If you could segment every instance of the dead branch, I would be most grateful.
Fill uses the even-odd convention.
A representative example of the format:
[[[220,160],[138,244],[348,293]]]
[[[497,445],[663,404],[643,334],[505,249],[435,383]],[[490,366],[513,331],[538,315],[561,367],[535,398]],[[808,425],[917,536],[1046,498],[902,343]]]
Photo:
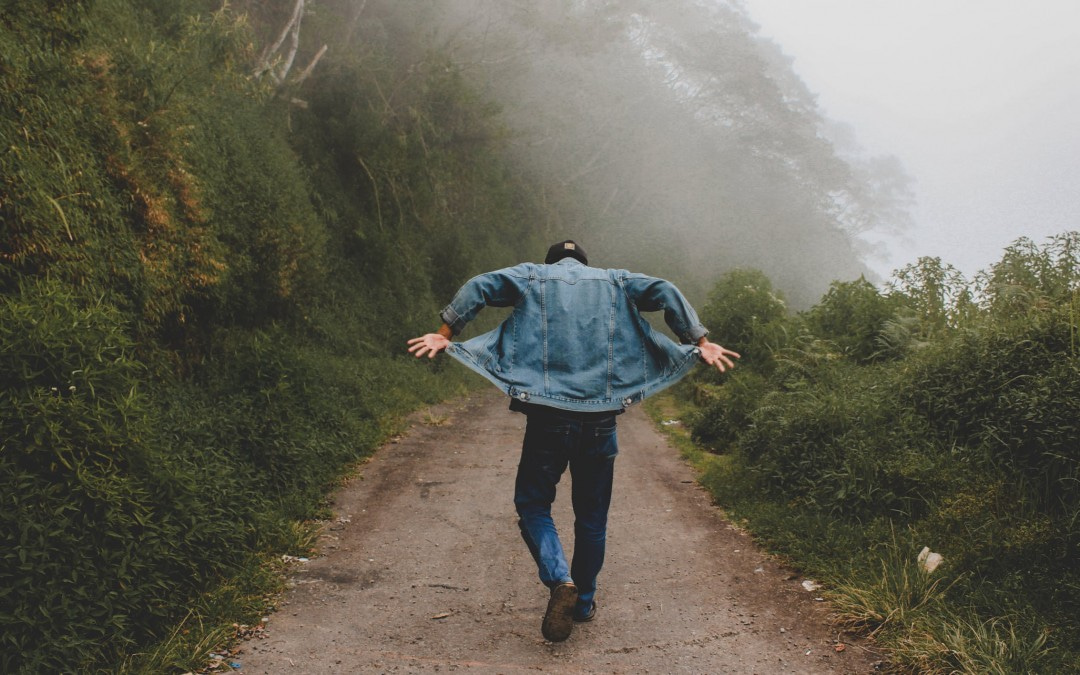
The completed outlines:
[[[299,48],[299,42],[300,22],[297,20],[289,34],[289,50],[284,60],[273,75],[275,82],[280,86],[285,82],[286,78],[292,67],[297,52]]]
[[[292,84],[295,86],[302,84],[310,75],[319,61],[321,59],[328,49],[328,45],[324,44],[312,59],[308,65],[297,77],[293,79]]]
[[[275,57],[289,35],[295,32],[298,37],[299,26],[303,13],[305,0],[296,0],[289,20],[284,26],[280,34],[273,44],[265,49],[253,73],[257,77],[261,76],[275,64]]]

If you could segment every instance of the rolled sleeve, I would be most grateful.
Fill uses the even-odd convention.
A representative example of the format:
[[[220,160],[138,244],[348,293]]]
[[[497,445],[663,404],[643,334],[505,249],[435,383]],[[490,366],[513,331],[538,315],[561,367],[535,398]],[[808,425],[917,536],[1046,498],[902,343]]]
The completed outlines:
[[[698,323],[687,330],[680,338],[685,344],[695,344],[702,338],[708,335],[709,331],[702,325]]]
[[[451,328],[454,336],[460,334],[464,328],[467,322],[455,311],[452,305],[447,305],[440,313],[441,320]]]

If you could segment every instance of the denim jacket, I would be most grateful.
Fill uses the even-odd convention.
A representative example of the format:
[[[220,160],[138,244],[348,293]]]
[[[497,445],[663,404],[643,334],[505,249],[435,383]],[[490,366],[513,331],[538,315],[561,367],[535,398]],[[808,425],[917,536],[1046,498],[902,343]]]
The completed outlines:
[[[665,280],[621,270],[591,268],[572,258],[565,258],[552,265],[526,263],[473,277],[460,290],[440,315],[456,336],[485,306],[514,308],[510,315],[497,329],[462,342],[452,342],[446,351],[457,360],[489,379],[508,395],[520,401],[572,411],[613,411],[622,409],[678,381],[699,359],[700,351],[694,344],[708,332],[701,324],[695,312],[676,287]],[[654,330],[639,312],[663,310],[667,324],[684,344],[680,345]]]

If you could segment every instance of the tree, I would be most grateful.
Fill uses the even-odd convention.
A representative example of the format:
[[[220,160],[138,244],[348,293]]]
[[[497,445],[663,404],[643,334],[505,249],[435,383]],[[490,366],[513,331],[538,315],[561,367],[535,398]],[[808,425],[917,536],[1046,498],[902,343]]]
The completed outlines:
[[[678,0],[666,3],[554,0],[527,3],[486,0],[446,0],[431,7],[427,23],[503,108],[521,164],[558,216],[555,226],[603,251],[606,264],[648,269],[676,280],[692,298],[704,296],[715,279],[735,266],[762,269],[796,306],[810,306],[836,277],[853,278],[870,273],[860,259],[862,247],[852,234],[876,226],[892,212],[882,207],[881,190],[897,183],[853,166],[823,133],[825,121],[810,93],[775,45],[759,37],[744,10],[737,6]],[[399,18],[411,12],[401,3],[370,0],[375,15]]]

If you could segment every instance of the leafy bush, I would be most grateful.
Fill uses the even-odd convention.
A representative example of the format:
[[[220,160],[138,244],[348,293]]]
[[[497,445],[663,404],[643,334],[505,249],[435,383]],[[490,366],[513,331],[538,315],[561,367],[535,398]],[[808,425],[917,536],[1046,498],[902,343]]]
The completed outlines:
[[[819,303],[805,313],[804,317],[809,330],[818,336],[834,342],[842,353],[861,363],[867,363],[888,355],[888,350],[883,349],[882,338],[887,329],[888,322],[895,320],[901,307],[898,296],[882,294],[875,286],[864,279],[851,282],[834,282]]]
[[[699,408],[691,423],[692,440],[718,452],[722,451],[734,442],[750,422],[750,415],[770,388],[770,383],[765,377],[750,369],[736,369],[721,385],[699,382],[695,384],[695,402]]]
[[[1075,318],[1077,307],[1077,292],[1080,288],[1078,273],[1080,269],[1080,232],[1073,231],[1052,236],[1042,248],[1028,238],[1021,238],[1005,249],[1002,259],[988,270],[976,276],[976,287],[984,305],[992,315],[1001,319],[1025,319],[1036,316],[1052,306],[1066,306]],[[1072,349],[1078,345],[1073,341]]]
[[[783,296],[763,273],[755,269],[736,269],[725,274],[710,291],[707,301],[701,311],[701,319],[726,346],[741,354],[743,365],[764,372],[768,370],[774,350],[784,345],[788,336],[786,324],[787,309]]]
[[[0,370],[7,385],[0,393],[0,491],[4,496],[0,541],[5,542],[0,569],[1,670],[63,671],[94,661],[108,644],[128,644],[139,638],[147,624],[172,612],[168,581],[175,568],[172,562],[148,574],[147,548],[156,550],[160,563],[170,559],[176,530],[155,513],[153,490],[137,476],[152,462],[151,428],[147,418],[149,402],[140,384],[146,369],[139,363],[120,311],[99,301],[82,298],[54,281],[26,282],[18,294],[4,298],[0,304]]]
[[[205,599],[272,553],[302,553],[303,521],[317,514],[327,485],[393,431],[399,415],[466,387],[465,371],[414,362],[404,351],[404,339],[431,328],[454,286],[483,266],[507,264],[539,250],[544,228],[529,228],[530,190],[510,168],[493,109],[477,97],[444,59],[432,54],[422,77],[385,56],[376,70],[345,59],[326,70],[345,77],[314,82],[307,111],[248,77],[253,33],[221,3],[100,0],[95,2],[7,3],[0,25],[0,240],[0,569],[0,672],[86,672],[113,666],[177,634],[177,626],[238,620]],[[375,105],[380,92],[395,89],[400,106]],[[193,651],[214,646],[192,637]],[[177,662],[199,662],[195,652]]]
[[[908,265],[894,272],[893,278],[888,285],[891,295],[911,310],[918,323],[918,336],[925,338],[943,336],[948,330],[963,324],[974,316],[976,309],[972,291],[963,275],[954,267],[935,257],[921,257],[916,263]]]
[[[934,619],[949,629],[929,630],[927,622],[913,615],[893,641],[924,669],[978,666],[1005,671],[1025,658],[1051,669],[1078,661],[1080,598],[1080,457],[1075,439],[1080,432],[1080,269],[1075,262],[1079,233],[1065,233],[1038,247],[1024,239],[1007,249],[1003,260],[969,286],[952,267],[930,258],[903,269],[884,294],[862,282],[834,285],[820,303],[802,315],[806,333],[791,331],[783,349],[772,349],[769,369],[727,375],[722,383],[696,387],[699,409],[694,436],[728,453],[725,464],[711,468],[705,480],[722,504],[751,520],[751,528],[822,575],[874,565],[865,555],[901,532],[904,542],[922,541],[945,554],[942,599],[968,608],[955,616],[937,609]],[[910,575],[887,573],[878,580],[858,581],[856,595],[876,597],[882,618],[901,607],[873,585],[912,581]]]

